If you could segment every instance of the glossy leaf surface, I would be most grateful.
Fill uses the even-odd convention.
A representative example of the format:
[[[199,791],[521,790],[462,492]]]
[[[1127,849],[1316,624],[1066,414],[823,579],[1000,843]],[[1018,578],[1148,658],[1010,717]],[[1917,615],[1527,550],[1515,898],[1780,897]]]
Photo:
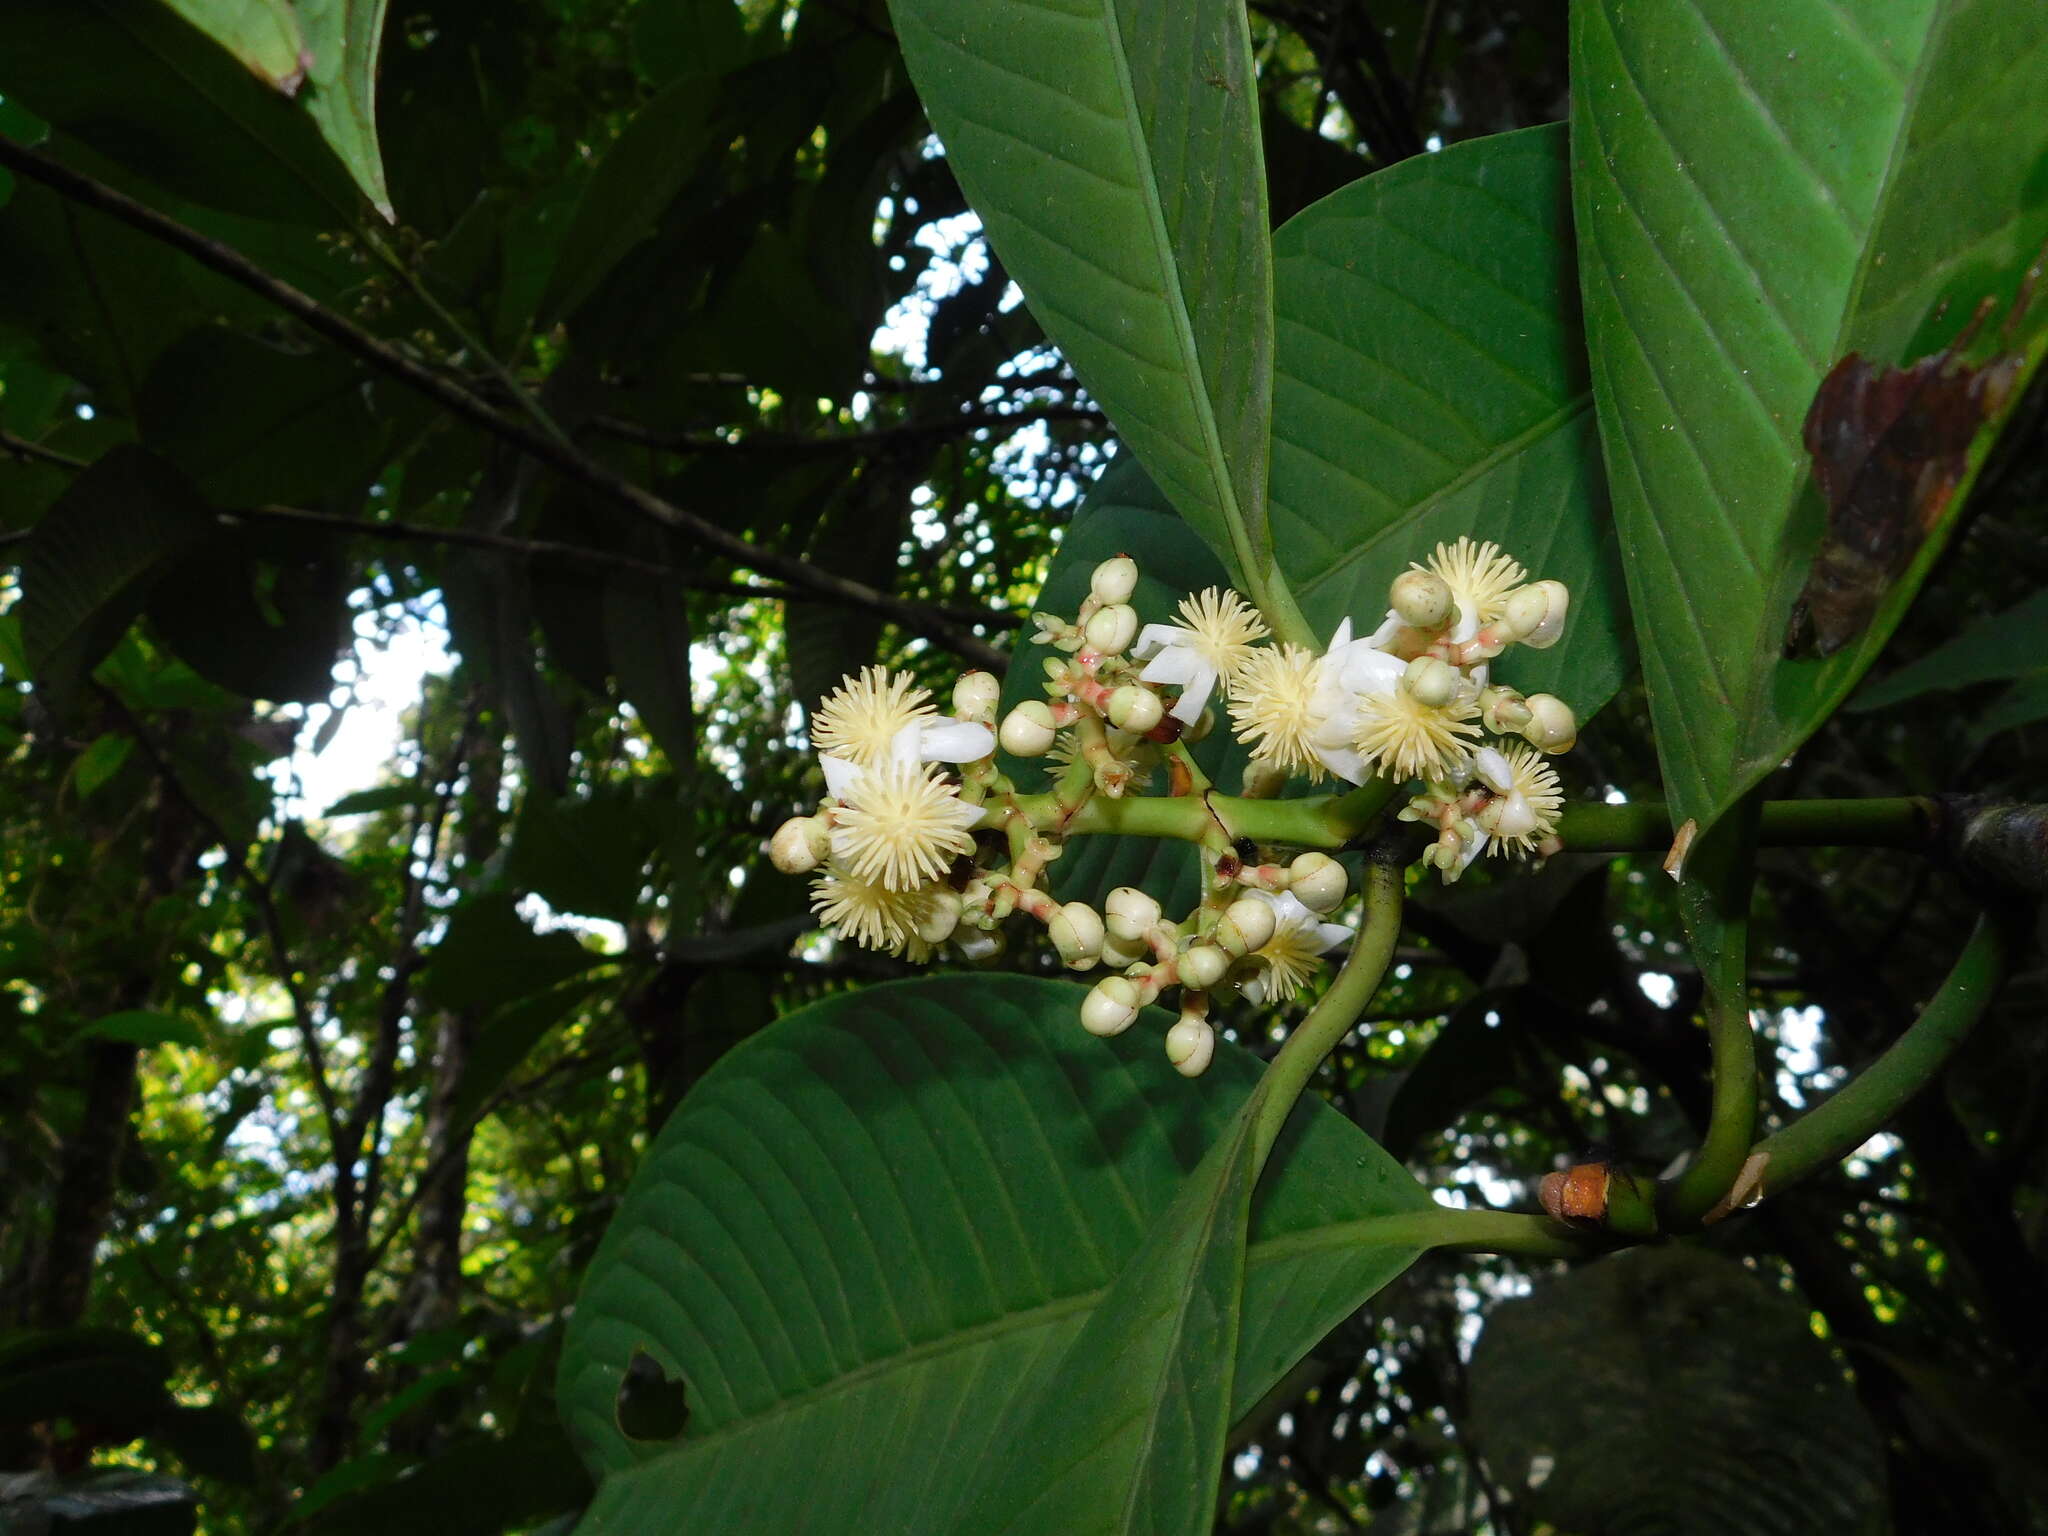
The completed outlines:
[[[936,1531],[952,1529],[980,1462],[1016,1435],[1034,1374],[1056,1360],[1248,1093],[1258,1063],[1226,1045],[1203,1080],[1180,1080],[1163,1058],[1157,1012],[1115,1041],[1092,1040],[1075,1023],[1081,987],[1019,978],[935,978],[864,990],[793,1014],[722,1060],[664,1129],[591,1271],[564,1354],[563,1411],[588,1461],[610,1474],[588,1519],[593,1532],[675,1528]],[[1414,1247],[1372,1233],[1429,1203],[1404,1172],[1348,1123],[1317,1105],[1275,1150],[1244,1257],[1246,1332],[1239,1347],[1229,1414],[1239,1416],[1313,1341],[1414,1258]],[[613,1402],[636,1351],[687,1385],[689,1426],[675,1443],[633,1443],[616,1428]],[[1110,1482],[1103,1497],[1120,1508],[1126,1490]]]
[[[1886,366],[1922,358],[1952,340],[1982,300],[2006,304],[2048,232],[2048,198],[2039,179],[2048,123],[2038,109],[2048,57],[2048,11],[1987,0],[1925,0],[1888,7],[1753,7],[1717,0],[1649,7],[1602,0],[1574,11],[1574,198],[1600,419],[1663,769],[1676,817],[1709,824],[1810,734],[1868,666],[1940,549],[1969,485],[1929,512],[1933,534],[1884,595],[1867,630],[1826,661],[1783,656],[1788,619],[1819,542],[1823,515],[1800,434],[1824,375],[1851,351]],[[2041,341],[2009,344],[2039,363]],[[2039,338],[2038,312],[2021,334]]]

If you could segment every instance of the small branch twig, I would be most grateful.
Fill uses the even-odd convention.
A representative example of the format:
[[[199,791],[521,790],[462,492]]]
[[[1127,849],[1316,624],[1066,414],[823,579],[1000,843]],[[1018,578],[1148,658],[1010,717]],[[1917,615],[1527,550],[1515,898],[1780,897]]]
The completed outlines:
[[[681,509],[525,422],[509,419],[480,397],[257,266],[233,248],[1,135],[0,164],[176,249],[258,295],[350,353],[432,399],[462,419],[514,445],[538,461],[665,528],[684,533],[726,560],[877,613],[912,633],[926,637],[980,667],[1000,673],[1008,664],[1005,653],[923,605],[904,600],[835,574],[802,559],[755,545],[696,513]]]

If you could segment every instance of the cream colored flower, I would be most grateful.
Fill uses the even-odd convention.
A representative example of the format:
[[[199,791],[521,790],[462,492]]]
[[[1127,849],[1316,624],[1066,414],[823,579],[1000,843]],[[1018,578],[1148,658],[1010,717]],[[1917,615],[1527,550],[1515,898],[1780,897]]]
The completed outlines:
[[[1429,780],[1462,777],[1470,739],[1479,736],[1477,702],[1462,693],[1441,707],[1423,703],[1404,685],[1360,697],[1353,745],[1363,762],[1376,768],[1383,776],[1399,780],[1418,778]]]
[[[1260,965],[1256,975],[1243,988],[1244,995],[1255,1004],[1280,1003],[1292,997],[1321,968],[1323,955],[1352,937],[1353,928],[1325,922],[1289,891],[1277,894],[1260,891],[1251,893],[1274,906],[1275,924],[1272,937],[1249,957]]]
[[[1503,752],[1485,748],[1479,755],[1476,772],[1495,794],[1490,803],[1475,813],[1474,820],[1487,834],[1487,852],[1528,856],[1545,839],[1553,835],[1564,800],[1558,775],[1533,748],[1518,744]]]
[[[830,863],[813,882],[811,905],[825,926],[837,936],[871,949],[922,959],[930,956],[933,946],[919,937],[918,928],[930,921],[936,904],[935,893],[925,889],[898,891],[859,878],[836,863]]]
[[[1183,600],[1179,607],[1181,625],[1147,624],[1140,632],[1130,655],[1148,663],[1140,675],[1143,681],[1181,687],[1182,693],[1169,713],[1186,724],[1197,719],[1220,680],[1229,684],[1254,653],[1254,643],[1270,632],[1256,612],[1233,591],[1212,586]]]
[[[1439,544],[1424,568],[1442,578],[1451,589],[1458,611],[1448,638],[1459,645],[1471,639],[1480,628],[1502,616],[1507,596],[1527,578],[1524,569],[1492,542],[1478,542],[1464,535],[1453,545]]]
[[[1321,721],[1316,702],[1321,660],[1303,647],[1287,644],[1281,647],[1257,649],[1241,668],[1228,706],[1238,739],[1252,747],[1253,760],[1270,763],[1286,771],[1305,774],[1313,783],[1322,781],[1325,766],[1314,750],[1316,730]]]
[[[1359,784],[1372,775],[1370,766],[1361,757],[1356,746],[1364,698],[1397,688],[1407,663],[1376,648],[1371,637],[1354,639],[1349,616],[1340,621],[1317,671],[1310,709],[1314,719],[1308,747],[1326,769],[1348,782]]]
[[[974,843],[967,830],[981,818],[980,808],[960,800],[958,786],[934,772],[907,751],[899,752],[869,767],[841,767],[842,759],[823,758],[838,806],[830,810],[832,860],[857,878],[898,892],[917,889],[944,874],[957,855],[971,851]],[[905,747],[914,745],[905,730]]]
[[[916,685],[913,676],[876,665],[844,678],[840,687],[821,703],[809,723],[813,749],[864,766],[886,759],[898,734],[908,725],[924,723],[936,716],[928,691]]]

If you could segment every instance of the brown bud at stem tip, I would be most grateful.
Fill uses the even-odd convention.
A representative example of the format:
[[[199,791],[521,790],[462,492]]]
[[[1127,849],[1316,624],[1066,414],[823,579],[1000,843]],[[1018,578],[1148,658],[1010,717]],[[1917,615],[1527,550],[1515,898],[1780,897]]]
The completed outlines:
[[[1553,1219],[1575,1225],[1605,1225],[1610,1171],[1606,1163],[1577,1164],[1567,1170],[1546,1175],[1539,1184],[1538,1197],[1540,1205]]]

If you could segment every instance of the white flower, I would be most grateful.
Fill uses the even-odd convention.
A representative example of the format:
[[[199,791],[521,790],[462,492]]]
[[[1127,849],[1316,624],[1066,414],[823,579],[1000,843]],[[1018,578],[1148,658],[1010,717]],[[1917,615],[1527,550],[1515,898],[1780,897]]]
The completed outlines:
[[[933,948],[919,933],[920,926],[929,925],[939,905],[939,891],[932,889],[898,891],[864,880],[835,863],[828,863],[813,884],[812,906],[823,924],[839,937],[863,946],[921,961],[929,957]]]
[[[1249,957],[1260,964],[1258,972],[1241,990],[1254,1004],[1279,1003],[1293,996],[1321,964],[1320,957],[1350,939],[1353,928],[1326,922],[1290,892],[1274,893],[1254,890],[1251,894],[1274,907],[1275,925],[1272,937]]]
[[[1254,761],[1271,763],[1284,772],[1303,772],[1313,783],[1323,778],[1323,767],[1314,750],[1313,737],[1320,721],[1316,706],[1321,660],[1300,646],[1288,645],[1256,650],[1241,671],[1229,708],[1238,739],[1251,746]]]
[[[822,702],[812,717],[809,733],[822,761],[833,758],[858,766],[876,765],[893,755],[904,732],[913,725],[918,727],[917,754],[923,761],[970,762],[994,751],[995,737],[989,726],[950,717],[939,717],[929,702],[929,691],[916,686],[913,676],[873,665],[843,679],[841,686]],[[827,768],[828,783],[834,770]]]
[[[864,766],[830,754],[820,758],[831,797],[840,803],[830,811],[832,860],[857,880],[898,892],[918,889],[945,873],[955,856],[971,851],[973,842],[967,831],[981,818],[981,808],[960,800],[957,784],[931,772],[922,759],[922,740],[927,732],[961,726],[962,722],[944,722],[938,727],[913,720],[899,731],[885,760]],[[992,739],[986,726],[965,726]]]
[[[1407,666],[1401,659],[1376,648],[1370,638],[1353,640],[1351,619],[1342,619],[1318,668],[1309,709],[1315,722],[1308,734],[1307,747],[1329,771],[1353,784],[1361,784],[1372,772],[1357,748],[1364,699],[1396,690]]]
[[[1489,750],[1480,755],[1493,760],[1480,767],[1480,776],[1496,796],[1475,814],[1474,821],[1487,835],[1487,851],[1527,856],[1554,833],[1564,799],[1559,779],[1553,769],[1531,748],[1517,744],[1504,753]]]
[[[1455,645],[1470,641],[1480,628],[1504,615],[1507,596],[1527,578],[1524,569],[1492,542],[1477,542],[1464,535],[1453,545],[1439,544],[1425,568],[1445,580],[1459,609],[1448,637]]]
[[[1212,587],[1183,600],[1179,609],[1183,624],[1145,624],[1130,652],[1134,658],[1147,661],[1140,680],[1180,687],[1183,691],[1169,713],[1187,725],[1196,721],[1219,681],[1232,680],[1253,655],[1253,643],[1270,632],[1260,618],[1234,591]]]

